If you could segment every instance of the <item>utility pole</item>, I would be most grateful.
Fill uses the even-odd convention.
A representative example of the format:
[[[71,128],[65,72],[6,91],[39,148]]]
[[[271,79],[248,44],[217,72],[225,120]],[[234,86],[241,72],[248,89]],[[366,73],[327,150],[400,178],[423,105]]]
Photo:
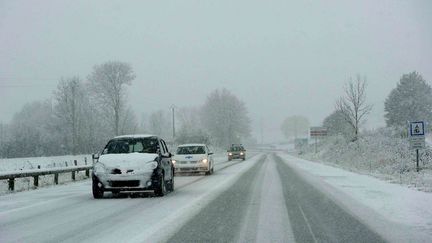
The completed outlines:
[[[0,158],[4,157],[3,156],[2,152],[3,146],[4,134],[3,127],[3,123],[0,122]]]
[[[173,141],[174,143],[175,135],[175,105],[174,104],[170,106],[172,107],[170,107],[172,111],[172,131]]]

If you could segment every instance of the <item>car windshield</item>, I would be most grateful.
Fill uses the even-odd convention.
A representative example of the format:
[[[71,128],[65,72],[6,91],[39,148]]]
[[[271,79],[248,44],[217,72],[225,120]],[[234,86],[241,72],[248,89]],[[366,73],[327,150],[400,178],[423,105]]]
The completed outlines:
[[[131,153],[157,153],[158,147],[158,143],[157,139],[153,138],[127,138],[123,139],[114,139],[109,142],[104,150],[103,154],[110,154]]]
[[[234,146],[230,148],[230,151],[243,151],[244,150],[243,147],[239,146]]]
[[[204,146],[181,146],[183,147],[178,147],[177,152],[177,154],[205,154],[205,150]]]

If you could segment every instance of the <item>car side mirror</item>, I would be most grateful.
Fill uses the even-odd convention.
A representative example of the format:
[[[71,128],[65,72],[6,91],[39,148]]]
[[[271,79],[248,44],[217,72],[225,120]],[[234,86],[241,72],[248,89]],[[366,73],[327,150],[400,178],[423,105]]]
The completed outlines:
[[[97,162],[98,162],[100,155],[99,153],[94,153],[96,154],[92,154],[92,164],[96,163]]]

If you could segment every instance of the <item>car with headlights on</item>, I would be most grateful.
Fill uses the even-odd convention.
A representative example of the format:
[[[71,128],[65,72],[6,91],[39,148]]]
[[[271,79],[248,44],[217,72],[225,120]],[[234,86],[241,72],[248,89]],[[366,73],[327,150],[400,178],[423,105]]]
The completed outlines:
[[[242,145],[240,144],[232,144],[228,150],[227,151],[228,157],[228,161],[230,161],[233,159],[240,159],[245,160],[246,158],[246,151]]]
[[[148,191],[154,191],[155,195],[159,196],[163,196],[168,192],[174,190],[174,167],[172,162],[171,155],[164,140],[155,135],[126,135],[122,136],[118,136],[110,140],[105,147],[100,155],[95,155],[96,161],[93,168],[92,177],[92,190],[94,198],[103,198],[104,192],[109,191],[113,193],[125,192]]]
[[[213,154],[210,150],[206,144],[184,144],[178,146],[177,150],[173,158],[173,161],[176,173],[188,172],[189,173],[193,172],[200,173],[204,173],[207,175],[211,175],[214,171],[214,167]]]

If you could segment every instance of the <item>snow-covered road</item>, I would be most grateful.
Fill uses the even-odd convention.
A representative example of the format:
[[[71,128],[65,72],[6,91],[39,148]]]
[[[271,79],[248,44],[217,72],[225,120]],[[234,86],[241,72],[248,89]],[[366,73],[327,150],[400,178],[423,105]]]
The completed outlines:
[[[0,242],[198,242],[210,242],[215,241],[232,242],[368,242],[397,241],[401,242],[428,241],[431,234],[403,234],[411,229],[409,225],[397,224],[376,211],[361,196],[350,195],[350,189],[346,187],[339,188],[325,179],[334,176],[341,176],[345,172],[328,166],[320,167],[311,162],[301,160],[282,153],[260,153],[243,161],[226,162],[224,158],[219,158],[214,174],[210,176],[177,176],[175,181],[176,191],[161,198],[153,197],[149,194],[132,197],[112,197],[109,193],[105,199],[96,200],[91,197],[91,180],[0,196]],[[393,235],[387,229],[392,226],[398,227],[398,232]],[[386,227],[377,227],[377,224],[386,224]]]

